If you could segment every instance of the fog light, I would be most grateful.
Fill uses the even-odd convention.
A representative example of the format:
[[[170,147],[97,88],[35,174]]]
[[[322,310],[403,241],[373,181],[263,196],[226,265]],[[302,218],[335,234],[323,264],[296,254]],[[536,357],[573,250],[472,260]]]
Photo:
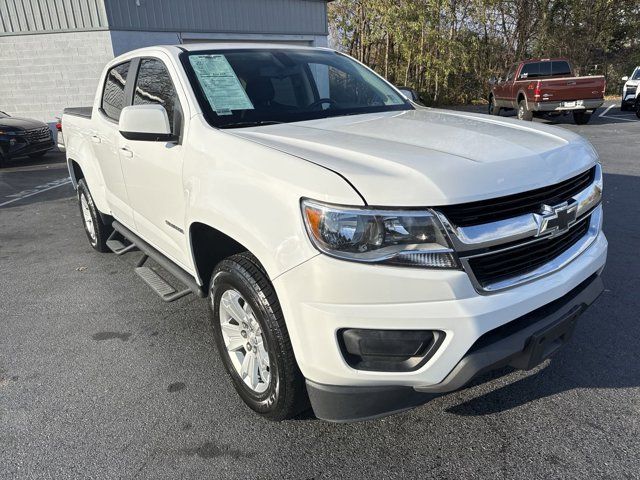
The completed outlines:
[[[444,332],[433,330],[385,330],[363,329],[344,329],[338,332],[338,338],[343,356],[349,365],[353,368],[361,370],[378,371],[409,371],[418,369],[431,358],[444,339]]]

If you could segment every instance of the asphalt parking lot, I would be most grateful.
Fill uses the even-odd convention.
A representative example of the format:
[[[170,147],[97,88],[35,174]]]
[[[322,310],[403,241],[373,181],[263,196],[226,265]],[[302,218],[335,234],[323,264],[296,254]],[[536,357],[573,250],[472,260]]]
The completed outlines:
[[[572,342],[533,372],[500,371],[461,391],[442,396],[414,410],[379,420],[353,424],[329,424],[307,416],[281,423],[270,423],[257,417],[242,404],[225,375],[214,346],[204,301],[190,297],[165,305],[133,272],[137,254],[124,258],[94,252],[88,244],[61,153],[48,155],[38,162],[14,160],[0,174],[0,478],[296,478],[640,478],[640,254],[640,120],[614,107],[583,126],[574,126],[569,117],[552,122],[588,137],[599,152],[605,169],[605,228],[610,244],[604,296],[582,317]]]

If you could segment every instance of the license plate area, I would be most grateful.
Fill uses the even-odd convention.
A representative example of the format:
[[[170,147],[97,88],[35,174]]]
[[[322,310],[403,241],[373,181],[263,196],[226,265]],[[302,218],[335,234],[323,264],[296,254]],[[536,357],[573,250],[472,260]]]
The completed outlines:
[[[584,105],[584,101],[582,100],[579,100],[575,101],[566,101],[562,103],[562,106],[566,108],[572,108],[581,107]]]
[[[577,306],[558,320],[550,325],[534,333],[527,341],[524,350],[510,361],[510,365],[518,369],[529,370],[533,368],[555,353],[560,347],[570,339],[574,331],[579,316],[582,310],[581,306]]]

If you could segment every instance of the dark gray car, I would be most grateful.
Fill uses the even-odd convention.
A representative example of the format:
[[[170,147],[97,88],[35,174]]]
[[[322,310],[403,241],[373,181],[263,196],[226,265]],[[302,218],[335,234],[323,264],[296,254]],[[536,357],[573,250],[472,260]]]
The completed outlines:
[[[0,111],[0,166],[7,160],[21,156],[27,156],[35,158],[45,155],[45,153],[54,147],[54,141],[51,130],[46,123],[32,119],[12,117],[5,113]]]

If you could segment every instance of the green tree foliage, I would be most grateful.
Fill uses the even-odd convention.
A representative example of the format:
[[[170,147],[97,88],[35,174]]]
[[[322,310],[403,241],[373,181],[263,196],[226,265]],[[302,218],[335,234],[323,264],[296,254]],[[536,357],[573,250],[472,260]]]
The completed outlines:
[[[629,73],[634,66],[640,64],[640,0],[338,0],[329,4],[330,35],[333,46],[348,53],[371,67],[396,84],[414,87],[429,104],[466,103],[486,98],[489,77],[501,75],[515,61],[533,57],[569,57],[579,75],[602,74],[607,76],[609,91],[619,91],[621,76]]]

